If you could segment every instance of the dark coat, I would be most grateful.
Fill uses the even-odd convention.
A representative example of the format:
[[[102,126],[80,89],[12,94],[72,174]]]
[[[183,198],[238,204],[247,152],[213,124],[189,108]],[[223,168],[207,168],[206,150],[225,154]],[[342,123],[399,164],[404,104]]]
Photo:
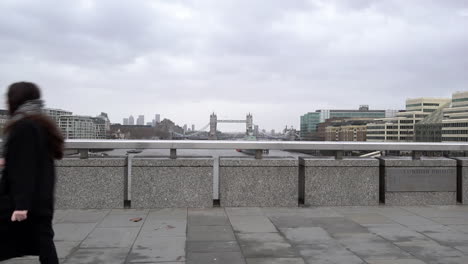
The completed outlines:
[[[53,236],[52,225],[52,220],[54,208],[54,197],[55,175],[54,161],[50,154],[47,131],[36,121],[25,118],[16,122],[10,130],[5,147],[5,165],[0,182],[0,260],[27,255],[38,255],[41,236]],[[11,215],[14,210],[28,210],[28,220],[21,222],[11,222]]]

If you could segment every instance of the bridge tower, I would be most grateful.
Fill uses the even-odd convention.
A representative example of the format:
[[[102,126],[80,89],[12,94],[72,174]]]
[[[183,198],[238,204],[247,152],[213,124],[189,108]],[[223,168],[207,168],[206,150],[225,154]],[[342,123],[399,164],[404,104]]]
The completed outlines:
[[[253,118],[251,113],[249,113],[248,115],[247,113],[246,122],[246,135],[248,136],[252,136],[254,135],[253,122]]]
[[[209,140],[217,140],[217,133],[216,135],[217,127],[217,115],[213,112],[210,116],[210,128],[209,137],[208,135]]]

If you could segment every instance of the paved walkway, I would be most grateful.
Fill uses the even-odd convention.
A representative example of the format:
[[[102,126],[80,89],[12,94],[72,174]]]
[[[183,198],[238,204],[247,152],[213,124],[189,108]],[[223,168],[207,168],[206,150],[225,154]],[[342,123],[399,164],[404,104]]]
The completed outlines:
[[[309,208],[233,208],[193,209],[131,210],[73,210],[57,211],[55,220],[56,242],[62,263],[100,263],[158,263],[173,264],[177,263],[198,264],[218,263],[223,264],[306,264],[330,264],[334,263],[347,264],[365,263],[370,264],[468,264],[468,206],[456,206],[440,207],[431,207],[331,207]],[[4,263],[39,263],[35,258],[24,258]],[[142,218],[141,222],[131,222],[130,218]]]

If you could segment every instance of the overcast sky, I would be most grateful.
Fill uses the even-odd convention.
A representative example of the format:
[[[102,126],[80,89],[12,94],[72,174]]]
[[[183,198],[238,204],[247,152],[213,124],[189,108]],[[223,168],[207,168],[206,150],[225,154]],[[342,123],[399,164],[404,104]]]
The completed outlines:
[[[144,114],[148,122],[157,113],[180,124],[195,124],[198,129],[209,122],[209,114],[214,111],[220,119],[243,119],[248,112],[253,113],[255,123],[266,129],[281,129],[286,125],[299,126],[300,115],[317,109],[356,108],[361,104],[369,104],[372,109],[403,109],[406,97],[448,97],[455,91],[468,90],[468,1],[446,0],[325,0],[321,1],[249,0],[160,0],[80,0],[0,0],[0,85],[4,91],[10,83],[23,80],[32,81],[41,86],[48,107],[70,110],[75,114],[95,116],[101,112],[107,112],[112,122],[121,123],[124,116]],[[245,126],[221,124],[218,129],[226,131],[243,131]]]

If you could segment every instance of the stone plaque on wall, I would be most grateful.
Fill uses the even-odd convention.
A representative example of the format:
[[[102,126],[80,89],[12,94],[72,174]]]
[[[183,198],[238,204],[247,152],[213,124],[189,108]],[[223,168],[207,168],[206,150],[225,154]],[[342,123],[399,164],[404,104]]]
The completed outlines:
[[[434,167],[402,167],[398,168],[385,168],[385,186],[387,192],[455,192],[457,188],[457,173],[456,168]]]

